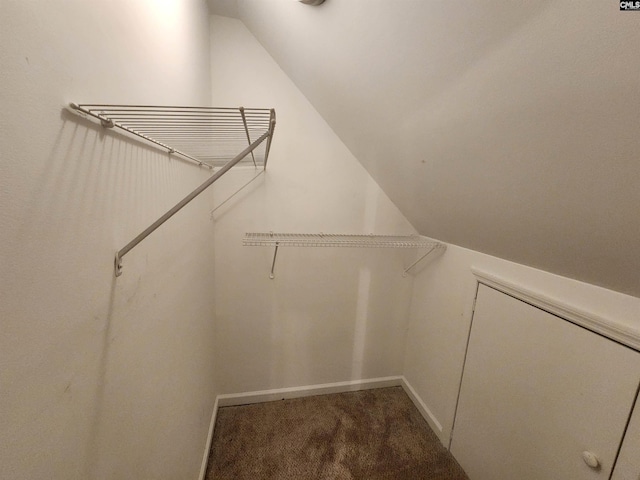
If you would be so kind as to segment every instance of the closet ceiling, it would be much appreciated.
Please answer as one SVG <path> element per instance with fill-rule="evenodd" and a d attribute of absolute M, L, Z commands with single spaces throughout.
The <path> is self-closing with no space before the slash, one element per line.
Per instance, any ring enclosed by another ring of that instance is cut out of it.
<path fill-rule="evenodd" d="M 636 47 L 640 42 L 640 12 L 619 12 L 618 2 L 553 0 L 522 1 L 492 0 L 456 1 L 434 0 L 329 0 L 315 8 L 293 0 L 209 0 L 212 13 L 240 18 L 421 234 L 552 272 L 640 297 L 640 59 Z"/>

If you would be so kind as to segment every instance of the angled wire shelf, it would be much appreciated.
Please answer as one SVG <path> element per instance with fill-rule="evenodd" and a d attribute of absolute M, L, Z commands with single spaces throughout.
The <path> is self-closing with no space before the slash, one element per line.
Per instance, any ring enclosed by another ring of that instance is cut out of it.
<path fill-rule="evenodd" d="M 272 109 L 246 108 L 167 106 L 89 104 L 74 104 L 69 105 L 74 111 L 98 119 L 105 128 L 117 128 L 155 144 L 165 149 L 170 153 L 179 155 L 200 165 L 205 165 L 211 168 L 222 166 L 235 157 L 237 153 L 262 135 L 268 132 L 271 124 Z M 254 151 L 239 163 L 259 167 L 265 167 L 267 158 L 267 148 Z"/>
<path fill-rule="evenodd" d="M 270 232 L 268 233 L 245 233 L 243 240 L 243 246 L 269 246 L 274 247 L 274 255 L 270 275 L 271 279 L 275 278 L 274 271 L 278 248 L 282 246 L 291 247 L 345 247 L 368 248 L 399 248 L 428 249 L 428 251 L 404 270 L 403 277 L 416 265 L 434 251 L 438 249 L 446 249 L 446 244 L 418 235 L 381 235 L 323 234 L 276 233 Z"/>
<path fill-rule="evenodd" d="M 243 246 L 273 246 L 310 247 L 347 247 L 370 248 L 429 248 L 444 245 L 427 238 L 417 235 L 402 236 L 382 235 L 324 234 L 270 233 L 246 233 L 243 242 Z"/>
<path fill-rule="evenodd" d="M 221 167 L 204 182 L 122 248 L 115 253 L 115 277 L 122 274 L 122 258 L 150 234 L 233 167 L 243 163 L 266 169 L 268 157 L 276 121 L 274 109 L 244 108 L 164 106 L 89 104 L 70 103 L 69 107 L 75 113 L 98 120 L 104 128 L 117 128 L 165 149 L 171 154 L 175 154 L 209 168 Z"/>

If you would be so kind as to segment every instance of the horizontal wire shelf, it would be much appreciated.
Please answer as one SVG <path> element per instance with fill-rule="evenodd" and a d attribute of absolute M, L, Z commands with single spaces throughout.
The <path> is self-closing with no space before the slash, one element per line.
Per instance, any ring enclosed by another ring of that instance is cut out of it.
<path fill-rule="evenodd" d="M 165 148 L 171 153 L 175 153 L 204 165 L 212 167 L 221 167 L 258 138 L 269 131 L 273 113 L 270 109 L 252 108 L 168 106 L 138 105 L 78 104 L 71 104 L 74 110 L 91 116 L 100 120 L 105 127 L 117 127 Z M 237 165 L 265 166 L 266 145 L 241 160 Z"/>
<path fill-rule="evenodd" d="M 304 247 L 349 247 L 372 248 L 444 248 L 445 245 L 435 241 L 419 235 L 400 236 L 394 235 L 374 235 L 328 234 L 265 233 L 245 233 L 243 240 L 243 246 L 281 246 Z"/>

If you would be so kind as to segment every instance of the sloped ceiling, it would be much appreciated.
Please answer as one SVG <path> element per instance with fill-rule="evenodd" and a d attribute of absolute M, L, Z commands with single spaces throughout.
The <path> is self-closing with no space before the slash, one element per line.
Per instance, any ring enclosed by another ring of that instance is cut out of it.
<path fill-rule="evenodd" d="M 224 0 L 210 0 L 213 14 L 225 8 L 244 22 L 421 234 L 527 265 L 640 297 L 640 54 L 640 12 L 621 12 L 617 1 L 530 0 L 526 1 L 494 0 L 329 0 L 316 8 L 291 0 Z"/>

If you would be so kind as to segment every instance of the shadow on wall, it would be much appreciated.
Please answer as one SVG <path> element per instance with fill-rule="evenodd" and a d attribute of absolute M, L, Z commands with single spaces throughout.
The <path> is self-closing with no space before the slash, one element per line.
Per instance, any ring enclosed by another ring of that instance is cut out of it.
<path fill-rule="evenodd" d="M 21 198 L 7 208 L 6 242 L 3 246 L 3 311 L 7 313 L 2 323 L 13 340 L 4 351 L 13 366 L 7 374 L 6 418 L 8 435 L 15 439 L 15 445 L 29 445 L 15 452 L 11 465 L 28 465 L 33 472 L 44 466 L 28 458 L 36 451 L 47 451 L 53 459 L 67 458 L 66 471 L 75 470 L 81 478 L 92 472 L 101 453 L 98 448 L 103 412 L 106 373 L 111 362 L 111 345 L 115 338 L 112 322 L 117 305 L 126 303 L 132 294 L 126 282 L 117 288 L 113 272 L 114 251 L 146 226 L 186 193 L 185 185 L 197 186 L 204 179 L 199 167 L 188 165 L 151 146 L 104 129 L 63 109 L 59 129 L 45 159 L 29 155 L 30 145 L 24 148 L 24 158 L 14 159 L 15 171 L 24 175 L 9 184 L 8 197 Z M 182 260 L 170 252 L 162 258 L 164 265 L 175 270 Z M 127 311 L 122 307 L 119 316 Z"/>
<path fill-rule="evenodd" d="M 264 175 L 266 171 L 259 167 L 255 169 L 251 169 L 251 167 L 241 167 L 240 174 L 241 178 L 234 178 L 234 173 L 238 172 L 233 169 L 226 173 L 224 177 L 220 178 L 219 183 L 228 182 L 233 187 L 225 186 L 225 195 L 217 195 L 215 207 L 211 210 L 210 215 L 211 221 L 216 222 L 221 220 L 230 213 L 234 212 L 234 208 L 243 202 L 247 197 L 252 195 L 254 191 L 259 189 L 265 181 Z M 216 185 L 211 187 L 216 190 Z"/>
<path fill-rule="evenodd" d="M 424 69 L 422 74 L 402 79 L 410 83 L 403 88 L 395 90 L 398 104 L 396 111 L 404 113 L 395 120 L 397 124 L 411 125 L 413 120 L 411 112 L 426 110 L 427 106 L 436 103 L 437 99 L 448 93 L 454 86 L 487 57 L 507 43 L 524 28 L 542 14 L 552 4 L 554 0 L 540 0 L 533 2 L 521 2 L 510 4 L 503 2 L 480 2 L 474 6 L 461 4 L 457 7 L 466 11 L 456 13 L 450 4 L 432 5 L 437 11 L 443 6 L 443 11 L 433 12 L 437 29 L 446 24 L 446 29 L 440 32 L 441 40 L 446 40 L 446 36 L 451 34 L 450 28 L 458 30 L 454 38 L 472 38 L 473 42 L 466 43 L 463 49 L 461 44 L 450 43 L 440 55 L 434 55 L 435 63 L 430 64 L 428 69 Z M 449 21 L 448 16 L 455 15 L 455 22 Z M 473 14 L 469 14 L 469 6 L 474 10 Z M 407 90 L 417 95 L 406 94 Z M 493 26 L 488 30 L 487 25 Z M 405 115 L 409 111 L 409 118 Z"/>
<path fill-rule="evenodd" d="M 256 374 L 258 389 L 318 384 L 399 375 L 402 367 L 402 352 L 408 314 L 411 279 L 403 278 L 399 252 L 381 249 L 327 248 L 284 248 L 279 256 L 275 279 L 268 279 L 268 262 L 255 262 L 254 267 L 262 278 L 251 287 L 260 296 L 256 298 L 256 310 L 262 305 L 266 310 L 252 326 L 252 321 L 238 317 L 234 330 L 242 324 L 252 332 L 242 337 L 246 345 L 253 345 L 252 351 L 260 353 L 259 361 L 251 367 L 256 358 L 244 357 L 244 364 L 237 368 L 238 376 L 245 378 L 249 367 Z M 245 307 L 235 307 L 247 312 Z"/>
<path fill-rule="evenodd" d="M 366 259 L 366 252 L 345 248 L 323 248 L 293 247 L 281 249 L 278 255 L 275 279 L 269 281 L 267 269 L 259 271 L 268 283 L 271 316 L 268 325 L 269 343 L 264 346 L 270 360 L 268 376 L 272 388 L 280 386 L 295 386 L 326 383 L 360 378 L 363 369 L 368 308 L 368 285 L 360 285 L 358 262 Z"/>
<path fill-rule="evenodd" d="M 359 380 L 363 378 L 363 367 L 365 352 L 365 345 L 367 333 L 367 323 L 369 310 L 371 287 L 371 269 L 368 267 L 361 267 L 358 274 L 357 301 L 354 325 L 354 336 L 351 367 L 351 380 Z"/>
<path fill-rule="evenodd" d="M 101 341 L 100 356 L 97 365 L 97 372 L 95 392 L 95 400 L 92 413 L 90 415 L 90 422 L 88 434 L 85 472 L 92 474 L 96 471 L 99 465 L 100 451 L 99 432 L 102 417 L 105 392 L 105 385 L 108 363 L 109 365 L 109 344 L 111 340 L 111 328 L 114 305 L 116 284 L 116 277 L 112 276 L 109 298 Z"/>

